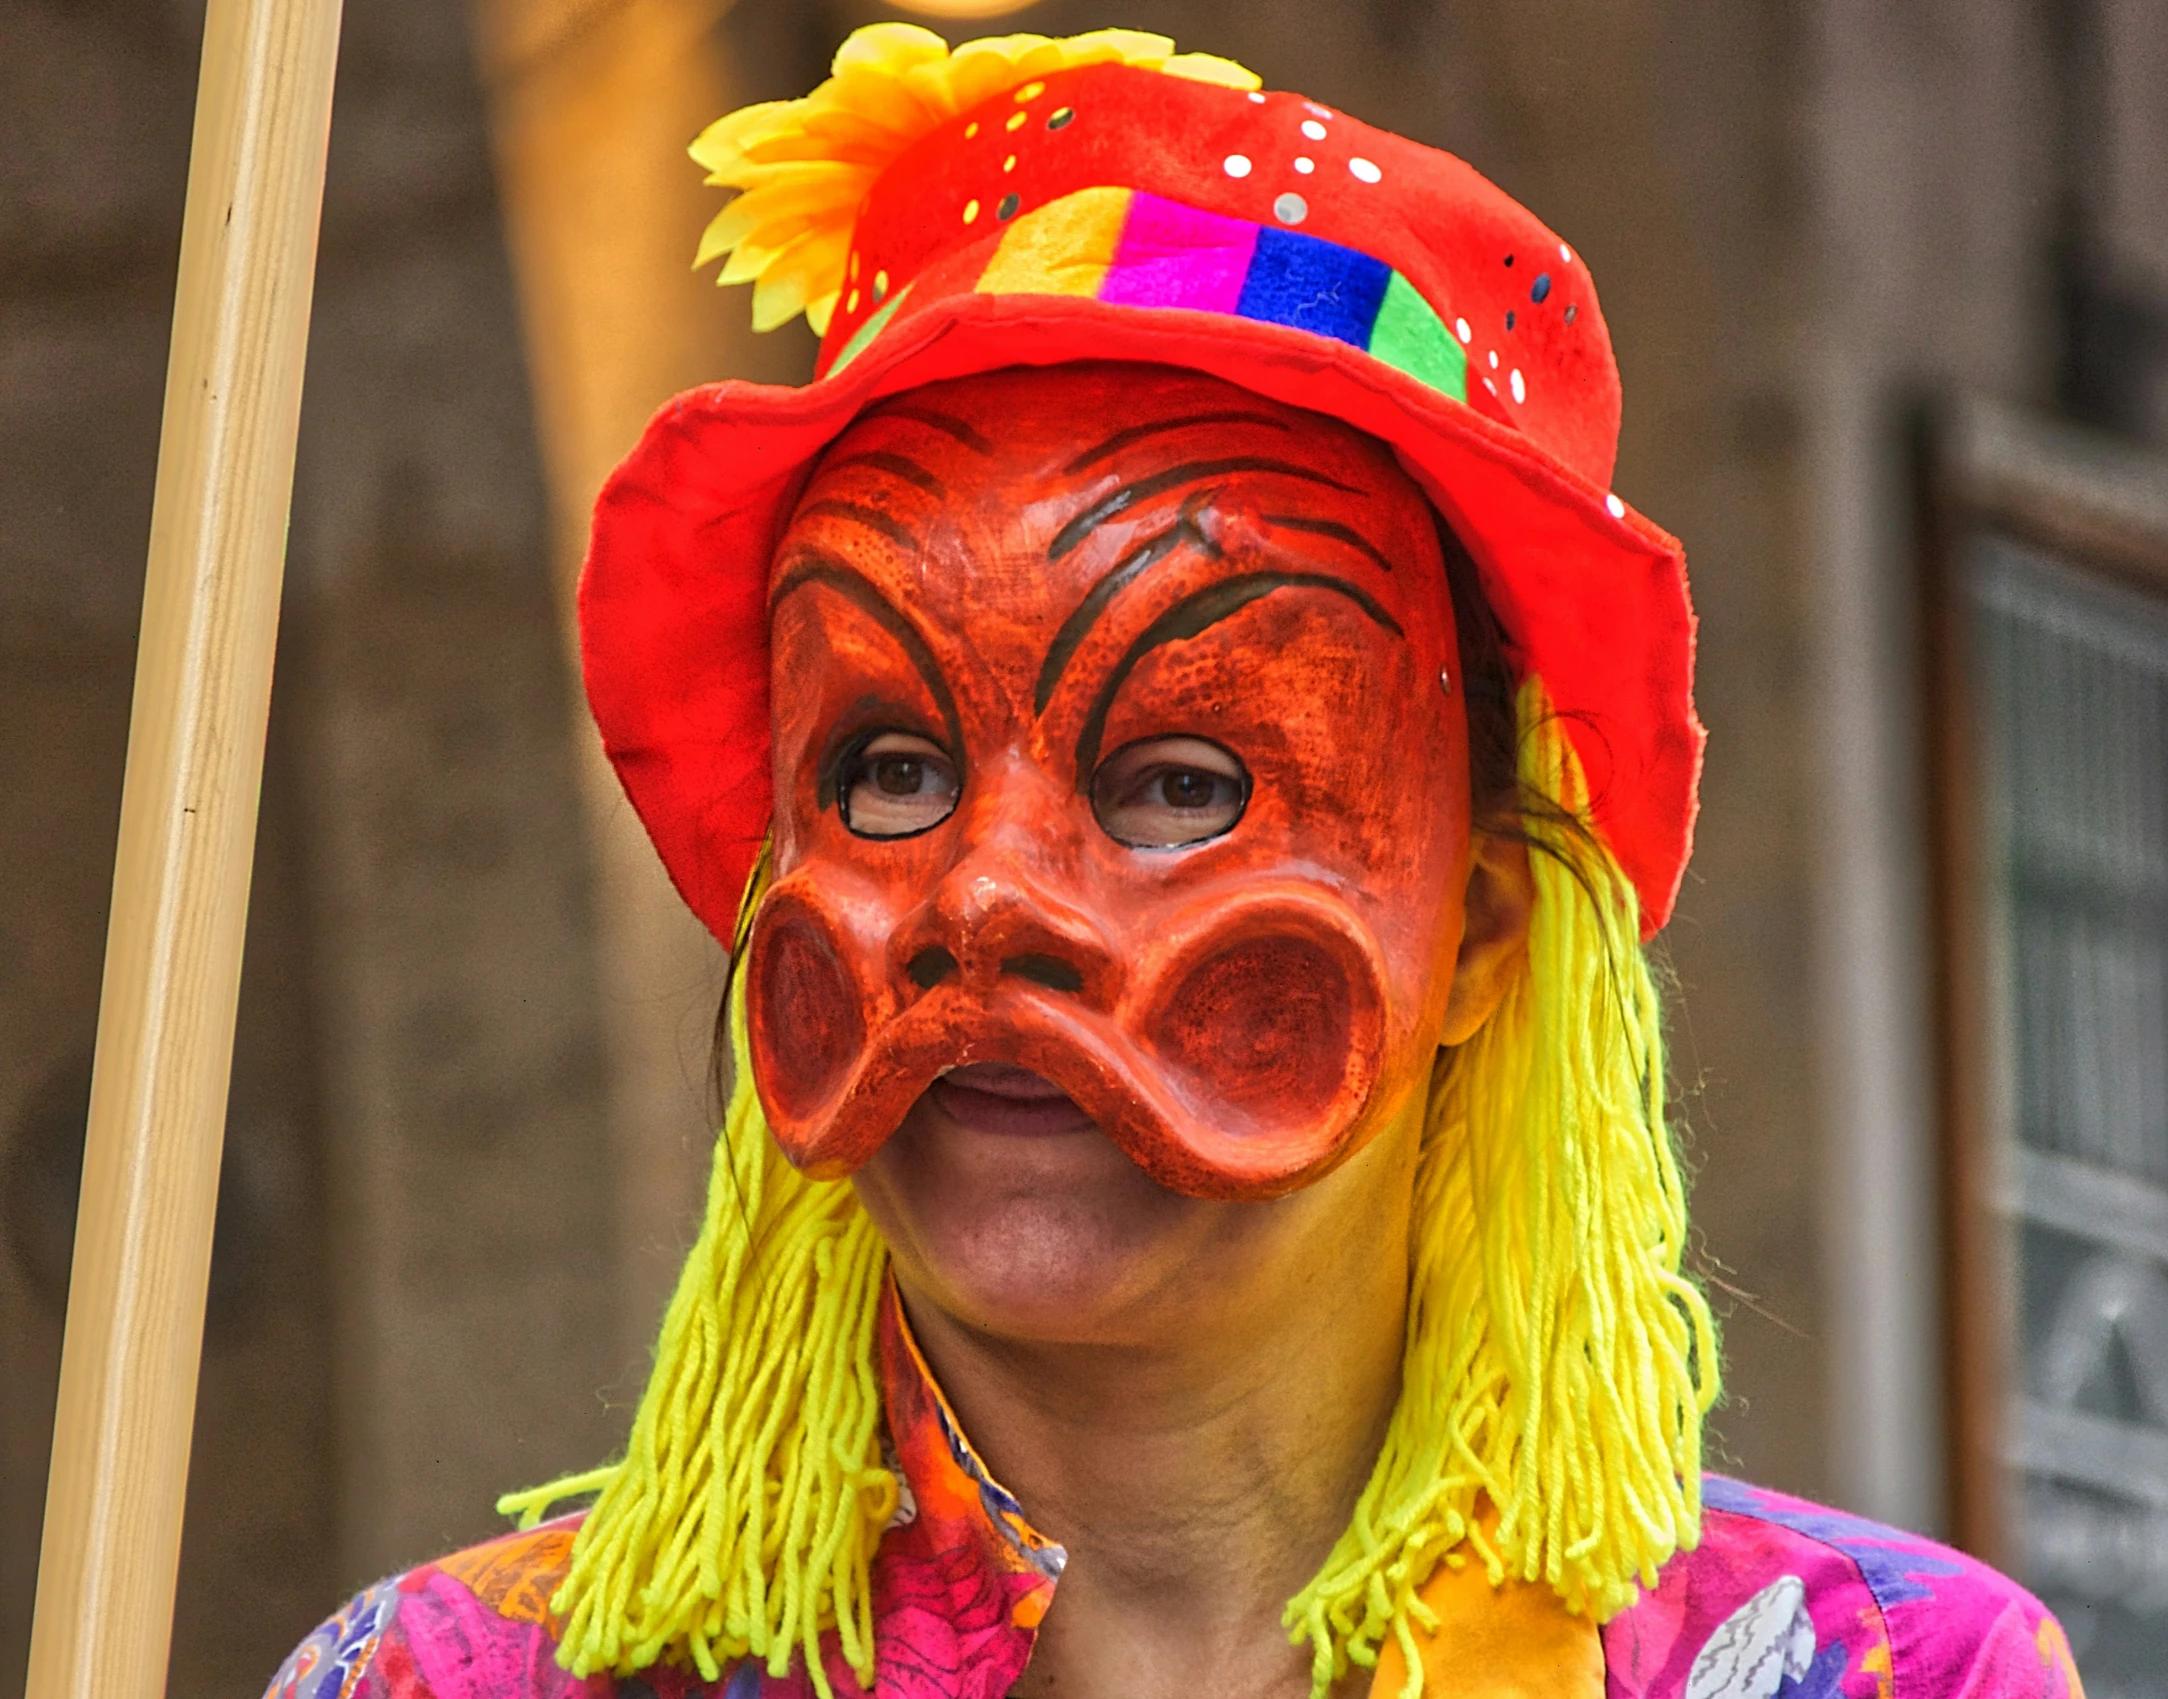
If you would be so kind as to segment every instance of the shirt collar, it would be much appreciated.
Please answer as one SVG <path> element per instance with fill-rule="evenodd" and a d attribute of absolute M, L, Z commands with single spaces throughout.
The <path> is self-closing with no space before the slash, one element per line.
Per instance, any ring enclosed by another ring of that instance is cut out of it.
<path fill-rule="evenodd" d="M 1031 1527 L 1015 1497 L 995 1480 L 968 1441 L 918 1350 L 891 1279 L 884 1292 L 877 1325 L 878 1360 L 900 1503 L 872 1563 L 877 1699 L 1002 1699 L 1022 1674 L 1067 1556 L 1063 1548 Z"/>

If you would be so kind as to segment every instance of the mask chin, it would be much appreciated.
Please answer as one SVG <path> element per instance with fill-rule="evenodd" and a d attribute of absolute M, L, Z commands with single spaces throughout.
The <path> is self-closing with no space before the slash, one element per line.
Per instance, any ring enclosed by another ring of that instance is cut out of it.
<path fill-rule="evenodd" d="M 792 1163 L 817 1178 L 844 1178 L 869 1160 L 943 1071 L 975 1062 L 1005 1062 L 1033 1070 L 1062 1090 L 1145 1171 L 1169 1189 L 1200 1198 L 1260 1200 L 1312 1182 L 1363 1145 L 1406 1093 L 1399 1087 L 1429 1064 L 1410 1010 L 1393 1020 L 1375 939 L 1339 898 L 1294 880 L 1261 884 L 1155 940 L 1142 971 L 1092 975 L 1081 984 L 944 949 L 949 965 L 929 986 L 925 949 L 892 968 L 886 918 L 807 880 L 778 886 L 765 903 L 749 944 L 746 988 L 754 1078 L 775 1135 Z"/>

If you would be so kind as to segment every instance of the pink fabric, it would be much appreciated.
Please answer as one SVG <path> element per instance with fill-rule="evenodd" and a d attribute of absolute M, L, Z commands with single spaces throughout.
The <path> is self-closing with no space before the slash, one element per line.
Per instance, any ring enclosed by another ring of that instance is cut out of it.
<path fill-rule="evenodd" d="M 1175 307 L 1222 313 L 1234 313 L 1258 238 L 1257 225 L 1201 211 L 1140 191 L 1134 195 L 1112 266 L 1097 295 L 1101 301 L 1148 307 Z"/>
<path fill-rule="evenodd" d="M 401 1587 L 406 1599 L 398 1618 L 420 1687 L 439 1695 L 518 1694 L 540 1699 L 610 1692 L 608 1684 L 575 1679 L 555 1662 L 556 1641 L 541 1624 L 509 1621 L 481 1601 L 467 1586 L 431 1566 L 411 1573 Z"/>
<path fill-rule="evenodd" d="M 1705 1482 L 1706 1512 L 1702 1545 L 1667 1564 L 1656 1588 L 1603 1629 L 1610 1699 L 1816 1699 L 1840 1695 L 1855 1699 L 2080 1699 L 2082 1689 L 2061 1629 L 2045 1608 L 2001 1575 L 1954 1551 L 1860 1518 L 1713 1476 Z"/>

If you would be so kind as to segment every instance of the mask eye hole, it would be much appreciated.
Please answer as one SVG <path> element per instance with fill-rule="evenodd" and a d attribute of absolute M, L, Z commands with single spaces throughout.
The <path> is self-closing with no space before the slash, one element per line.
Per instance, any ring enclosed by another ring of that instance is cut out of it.
<path fill-rule="evenodd" d="M 1093 810 L 1101 826 L 1116 841 L 1135 848 L 1171 848 L 1195 844 L 1227 833 L 1242 816 L 1250 793 L 1250 777 L 1240 760 L 1225 747 L 1198 737 L 1172 736 L 1143 740 L 1122 747 L 1102 761 L 1091 782 Z"/>
<path fill-rule="evenodd" d="M 857 836 L 878 839 L 909 837 L 928 830 L 946 820 L 956 807 L 961 786 L 955 764 L 937 744 L 914 734 L 885 730 L 865 740 L 843 762 L 837 789 L 840 811 L 846 827 Z"/>

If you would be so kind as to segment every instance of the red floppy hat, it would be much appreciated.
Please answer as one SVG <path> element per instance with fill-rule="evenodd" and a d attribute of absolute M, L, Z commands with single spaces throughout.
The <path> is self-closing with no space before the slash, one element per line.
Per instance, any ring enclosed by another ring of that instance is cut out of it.
<path fill-rule="evenodd" d="M 805 312 L 824 337 L 816 380 L 800 388 L 725 382 L 688 391 L 665 406 L 601 492 L 579 598 L 586 687 L 607 751 L 681 894 L 725 943 L 772 808 L 766 570 L 798 492 L 824 448 L 875 400 L 933 381 L 1006 367 L 1113 359 L 1192 367 L 1282 402 L 1333 416 L 1391 445 L 1473 556 L 1520 677 L 1540 676 L 1589 778 L 1594 824 L 1639 895 L 1645 936 L 1668 918 L 1690 849 L 1703 736 L 1691 699 L 1694 629 L 1681 546 L 1609 491 L 1621 404 L 1616 365 L 1587 268 L 1557 236 L 1459 159 L 1378 130 L 1293 94 L 1260 92 L 1248 72 L 1133 31 L 947 45 L 914 25 L 859 30 L 815 95 L 731 114 L 694 145 L 715 180 L 745 189 L 712 226 L 702 257 L 730 250 L 723 281 L 754 281 L 757 325 Z"/>

